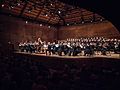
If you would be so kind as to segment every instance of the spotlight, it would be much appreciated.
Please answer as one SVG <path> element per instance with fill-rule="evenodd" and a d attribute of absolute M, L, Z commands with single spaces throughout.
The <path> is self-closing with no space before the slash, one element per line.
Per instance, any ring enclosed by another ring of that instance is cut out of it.
<path fill-rule="evenodd" d="M 69 26 L 69 24 L 66 25 Z"/>
<path fill-rule="evenodd" d="M 28 22 L 29 21 L 26 21 L 26 25 Z"/>
<path fill-rule="evenodd" d="M 32 7 L 29 7 L 28 10 L 29 14 L 32 10 Z"/>
<path fill-rule="evenodd" d="M 59 15 L 61 12 L 62 11 L 58 11 Z"/>
<path fill-rule="evenodd" d="M 14 8 L 12 5 L 11 8 Z"/>
<path fill-rule="evenodd" d="M 50 5 L 52 6 L 54 4 L 51 3 Z"/>
<path fill-rule="evenodd" d="M 42 24 L 39 25 L 42 26 Z"/>
<path fill-rule="evenodd" d="M 44 16 L 49 16 L 47 14 Z"/>
<path fill-rule="evenodd" d="M 84 22 L 85 21 L 82 21 L 82 25 Z"/>
<path fill-rule="evenodd" d="M 31 11 L 32 10 L 28 10 L 29 14 Z"/>
<path fill-rule="evenodd" d="M 50 28 L 50 26 L 47 27 Z"/>
<path fill-rule="evenodd" d="M 18 6 L 20 6 L 20 3 L 17 3 Z"/>
<path fill-rule="evenodd" d="M 103 21 L 101 18 L 100 21 Z"/>
<path fill-rule="evenodd" d="M 4 4 L 2 4 L 2 7 L 4 7 Z"/>

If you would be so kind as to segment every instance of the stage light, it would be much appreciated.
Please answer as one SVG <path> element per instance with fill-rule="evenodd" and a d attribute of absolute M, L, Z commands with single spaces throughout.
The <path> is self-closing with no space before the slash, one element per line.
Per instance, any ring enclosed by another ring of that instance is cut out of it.
<path fill-rule="evenodd" d="M 11 8 L 14 8 L 12 5 Z"/>
<path fill-rule="evenodd" d="M 44 16 L 49 16 L 47 14 Z"/>
<path fill-rule="evenodd" d="M 18 6 L 20 6 L 20 3 L 17 3 Z"/>
<path fill-rule="evenodd" d="M 53 5 L 51 2 L 51 7 Z"/>
<path fill-rule="evenodd" d="M 100 21 L 103 21 L 101 18 Z"/>
<path fill-rule="evenodd" d="M 54 15 L 53 11 L 51 14 Z"/>
<path fill-rule="evenodd" d="M 62 11 L 58 11 L 59 15 L 61 12 Z"/>
<path fill-rule="evenodd" d="M 28 22 L 29 21 L 26 21 L 26 25 Z"/>
<path fill-rule="evenodd" d="M 50 26 L 47 27 L 50 28 Z"/>
<path fill-rule="evenodd" d="M 29 7 L 28 10 L 29 14 L 32 10 L 32 7 Z"/>
<path fill-rule="evenodd" d="M 42 26 L 42 24 L 39 25 Z"/>
<path fill-rule="evenodd" d="M 31 11 L 32 10 L 28 10 L 29 14 Z"/>
<path fill-rule="evenodd" d="M 4 4 L 2 4 L 2 7 L 4 7 Z"/>
<path fill-rule="evenodd" d="M 69 26 L 69 24 L 66 25 Z"/>
<path fill-rule="evenodd" d="M 84 21 L 82 21 L 82 24 L 84 24 Z"/>

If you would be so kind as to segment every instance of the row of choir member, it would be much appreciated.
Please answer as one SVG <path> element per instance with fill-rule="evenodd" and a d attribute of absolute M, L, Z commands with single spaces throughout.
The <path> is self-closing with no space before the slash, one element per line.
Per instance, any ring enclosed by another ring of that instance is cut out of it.
<path fill-rule="evenodd" d="M 25 41 L 27 42 L 21 42 L 19 45 L 19 49 L 20 47 L 21 52 L 28 52 L 32 53 L 35 52 L 33 53 L 39 52 L 46 53 L 46 55 L 52 55 L 54 54 L 62 56 L 63 55 L 67 55 L 72 56 L 70 55 L 77 56 L 78 54 L 82 54 L 86 56 L 87 55 L 93 55 L 97 53 L 97 54 L 100 53 L 104 55 L 106 55 L 107 52 L 112 52 L 116 53 L 120 51 L 120 40 L 116 39 L 109 39 L 101 37 L 95 37 L 91 38 L 85 38 L 75 39 L 71 39 L 63 40 L 55 42 L 48 42 L 42 41 L 39 37 L 37 41 L 33 42 L 29 41 L 30 42 Z"/>

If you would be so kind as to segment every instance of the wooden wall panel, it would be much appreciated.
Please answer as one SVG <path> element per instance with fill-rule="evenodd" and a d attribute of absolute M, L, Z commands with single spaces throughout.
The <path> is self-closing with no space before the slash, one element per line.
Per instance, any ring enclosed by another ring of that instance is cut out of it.
<path fill-rule="evenodd" d="M 95 23 L 87 24 L 72 26 L 68 26 L 60 27 L 59 30 L 59 35 L 58 39 L 62 39 L 73 38 L 88 37 L 100 36 L 101 38 L 101 36 L 111 38 L 120 38 L 120 36 L 119 32 L 110 22 L 106 21 L 105 22 Z"/>
<path fill-rule="evenodd" d="M 39 37 L 43 40 L 49 41 L 54 40 L 56 40 L 56 35 L 55 37 L 56 32 L 56 28 L 54 27 L 48 28 L 48 26 L 39 26 L 39 24 L 32 23 L 28 22 L 28 24 L 24 23 L 26 22 L 20 19 L 8 16 L 6 16 L 0 15 L 0 42 L 9 42 L 9 41 L 15 44 L 15 46 L 18 45 L 19 42 L 23 40 L 23 41 L 28 40 L 33 40 L 31 41 L 37 40 L 38 36 Z"/>

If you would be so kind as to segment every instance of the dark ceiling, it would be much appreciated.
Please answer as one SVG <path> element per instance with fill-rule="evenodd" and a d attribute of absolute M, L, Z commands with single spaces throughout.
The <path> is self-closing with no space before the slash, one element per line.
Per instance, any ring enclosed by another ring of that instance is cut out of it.
<path fill-rule="evenodd" d="M 91 6 L 91 9 L 93 12 L 88 11 L 90 9 L 84 6 L 84 4 L 89 7 L 91 5 L 84 2 L 82 1 L 89 1 L 87 0 L 2 0 L 2 2 L 0 4 L 1 5 L 0 12 L 2 14 L 8 15 L 12 15 L 16 17 L 25 19 L 26 20 L 41 23 L 47 23 L 53 25 L 71 25 L 87 23 L 100 22 L 105 20 L 106 19 L 96 13 L 93 13 L 96 12 L 94 7 L 94 11 Z M 95 0 L 88 0 L 92 2 Z M 102 15 L 102 14 L 98 12 L 98 13 Z M 85 9 L 82 8 L 87 8 Z"/>

